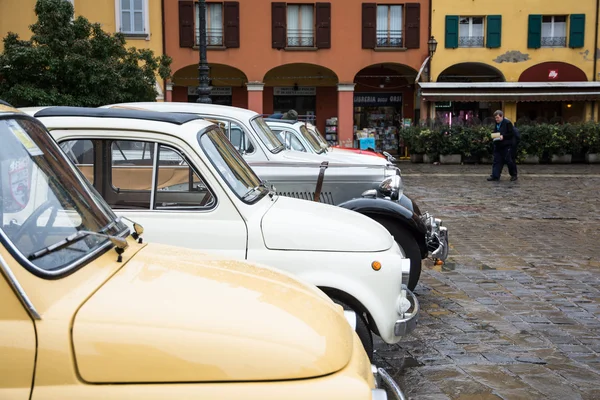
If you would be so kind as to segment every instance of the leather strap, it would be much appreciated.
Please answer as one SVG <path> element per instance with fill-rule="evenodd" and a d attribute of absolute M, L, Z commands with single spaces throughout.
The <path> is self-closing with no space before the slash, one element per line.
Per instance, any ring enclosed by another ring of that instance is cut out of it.
<path fill-rule="evenodd" d="M 320 169 L 317 182 L 314 199 L 315 202 L 319 202 L 324 178 L 325 171 L 328 167 L 328 161 L 323 161 L 320 166 Z"/>

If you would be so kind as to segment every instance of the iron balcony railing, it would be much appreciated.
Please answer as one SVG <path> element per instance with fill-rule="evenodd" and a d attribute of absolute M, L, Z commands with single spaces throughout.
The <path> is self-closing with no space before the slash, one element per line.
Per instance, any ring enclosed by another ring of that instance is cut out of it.
<path fill-rule="evenodd" d="M 314 47 L 315 43 L 314 32 L 310 29 L 287 29 L 287 47 Z"/>
<path fill-rule="evenodd" d="M 208 46 L 223 46 L 223 29 L 207 29 L 206 40 Z M 200 33 L 199 29 L 196 29 L 196 45 L 200 46 L 199 45 L 200 41 Z"/>
<path fill-rule="evenodd" d="M 541 46 L 544 47 L 566 47 L 567 39 L 566 37 L 542 37 L 541 42 Z"/>
<path fill-rule="evenodd" d="M 459 47 L 483 47 L 484 45 L 484 37 L 482 36 L 465 36 L 463 37 L 459 37 Z"/>
<path fill-rule="evenodd" d="M 401 30 L 377 30 L 377 47 L 399 48 L 403 48 L 403 39 Z"/>

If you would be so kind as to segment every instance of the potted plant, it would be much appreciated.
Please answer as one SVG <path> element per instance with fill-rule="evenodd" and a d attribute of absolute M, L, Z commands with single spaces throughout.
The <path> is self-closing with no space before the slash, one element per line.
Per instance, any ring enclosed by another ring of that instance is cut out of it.
<path fill-rule="evenodd" d="M 402 129 L 401 133 L 401 137 L 403 141 L 405 146 L 407 146 L 410 154 L 410 158 L 411 162 L 415 163 L 419 163 L 423 162 L 423 156 L 425 152 L 424 144 L 421 135 L 421 128 L 417 127 L 407 127 Z"/>
<path fill-rule="evenodd" d="M 521 141 L 518 148 L 518 153 L 520 153 L 524 164 L 538 164 L 545 151 L 545 148 L 550 131 L 548 125 L 526 125 L 518 127 L 521 134 Z"/>
<path fill-rule="evenodd" d="M 423 163 L 432 163 L 436 161 L 439 153 L 440 137 L 439 133 L 428 128 L 426 128 L 420 131 L 419 137 L 422 144 L 424 153 L 423 158 Z"/>
<path fill-rule="evenodd" d="M 586 162 L 591 163 L 600 163 L 600 124 L 596 123 L 592 123 L 588 130 L 587 129 L 587 134 L 585 139 L 586 143 Z"/>
<path fill-rule="evenodd" d="M 441 136 L 439 149 L 440 153 L 440 163 L 445 164 L 460 164 L 462 160 L 462 153 L 465 147 L 465 143 L 464 136 L 461 128 L 456 128 L 452 129 L 444 129 Z"/>
<path fill-rule="evenodd" d="M 562 126 L 558 125 L 551 125 L 551 133 L 546 147 L 552 163 L 563 164 L 571 163 L 574 137 L 576 136 L 576 128 L 571 124 L 566 123 Z"/>

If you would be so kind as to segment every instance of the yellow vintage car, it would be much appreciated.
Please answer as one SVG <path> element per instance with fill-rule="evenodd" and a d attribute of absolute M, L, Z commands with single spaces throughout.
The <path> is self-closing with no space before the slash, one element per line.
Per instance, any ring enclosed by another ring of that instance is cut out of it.
<path fill-rule="evenodd" d="M 377 383 L 384 382 L 398 399 L 402 394 L 384 370 L 372 366 L 360 342 L 340 308 L 316 288 L 276 269 L 217 257 L 182 248 L 144 243 L 142 226 L 119 219 L 78 171 L 68 161 L 40 122 L 5 105 L 0 107 L 0 399 L 185 399 L 386 399 L 387 394 Z"/>

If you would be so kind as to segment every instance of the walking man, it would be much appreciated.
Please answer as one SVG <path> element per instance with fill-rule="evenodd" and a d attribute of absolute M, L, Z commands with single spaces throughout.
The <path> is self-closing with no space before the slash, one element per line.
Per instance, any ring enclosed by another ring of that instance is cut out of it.
<path fill-rule="evenodd" d="M 514 129 L 512 124 L 509 120 L 505 119 L 502 110 L 498 110 L 494 112 L 494 117 L 496 122 L 495 126 L 494 133 L 499 133 L 499 137 L 494 139 L 494 147 L 492 173 L 490 177 L 486 179 L 489 181 L 499 181 L 504 165 L 507 164 L 509 172 L 511 176 L 510 181 L 517 181 L 517 169 L 515 161 L 512 154 L 512 148 L 514 144 L 513 140 L 514 136 Z"/>

